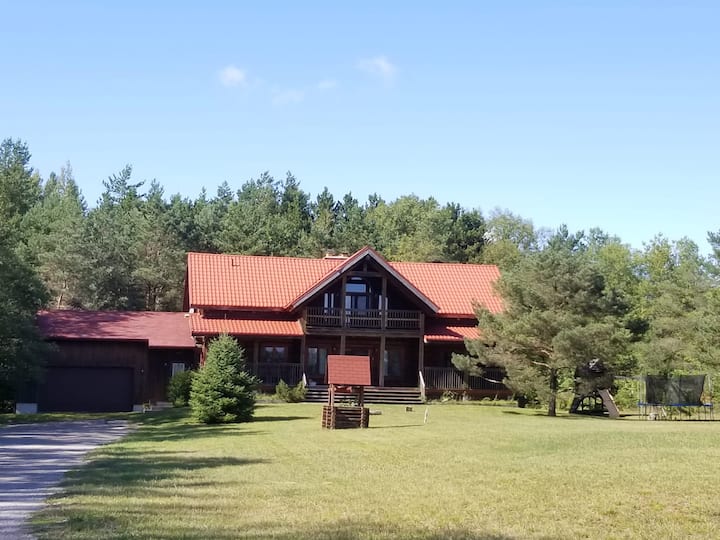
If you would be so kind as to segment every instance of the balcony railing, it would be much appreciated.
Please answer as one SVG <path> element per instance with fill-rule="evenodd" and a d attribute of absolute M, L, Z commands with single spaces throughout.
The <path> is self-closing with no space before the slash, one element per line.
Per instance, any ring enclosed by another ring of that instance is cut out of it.
<path fill-rule="evenodd" d="M 487 368 L 483 377 L 473 376 L 467 377 L 467 385 L 463 379 L 463 374 L 453 367 L 425 367 L 423 372 L 426 388 L 433 389 L 443 389 L 456 390 L 466 388 L 476 390 L 501 390 L 507 388 L 502 383 L 503 375 L 502 371 L 495 368 Z"/>
<path fill-rule="evenodd" d="M 256 375 L 261 381 L 262 385 L 270 385 L 274 386 L 278 384 L 281 379 L 289 385 L 296 385 L 302 378 L 303 374 L 302 365 L 298 363 L 286 363 L 275 362 L 271 363 L 258 363 Z"/>
<path fill-rule="evenodd" d="M 377 309 L 361 310 L 337 308 L 309 307 L 306 312 L 306 322 L 307 326 L 345 328 L 370 329 L 415 330 L 420 329 L 420 312 L 411 310 L 383 310 Z"/>

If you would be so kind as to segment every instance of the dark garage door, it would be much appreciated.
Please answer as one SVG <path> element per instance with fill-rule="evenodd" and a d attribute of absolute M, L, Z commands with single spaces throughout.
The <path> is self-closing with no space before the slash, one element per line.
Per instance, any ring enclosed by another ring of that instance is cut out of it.
<path fill-rule="evenodd" d="M 67 411 L 98 412 L 110 412 L 131 411 L 133 406 L 133 370 L 129 368 L 54 367 L 48 367 L 45 372 L 45 377 L 39 388 L 38 403 L 39 410 L 45 412 L 63 412 Z"/>

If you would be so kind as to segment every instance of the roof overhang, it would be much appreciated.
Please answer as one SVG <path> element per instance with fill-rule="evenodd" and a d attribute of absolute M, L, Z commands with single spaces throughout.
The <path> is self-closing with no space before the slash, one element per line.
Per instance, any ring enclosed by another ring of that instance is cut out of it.
<path fill-rule="evenodd" d="M 297 320 L 280 320 L 233 318 L 206 319 L 194 313 L 191 317 L 191 330 L 193 336 L 211 336 L 225 333 L 229 335 L 238 337 L 243 336 L 257 336 L 281 338 L 297 338 L 303 335 L 302 328 Z"/>
<path fill-rule="evenodd" d="M 425 344 L 436 343 L 463 343 L 467 340 L 475 340 L 481 338 L 476 321 L 474 325 L 468 321 L 447 322 L 443 320 L 432 320 L 427 323 L 425 331 L 424 340 Z"/>

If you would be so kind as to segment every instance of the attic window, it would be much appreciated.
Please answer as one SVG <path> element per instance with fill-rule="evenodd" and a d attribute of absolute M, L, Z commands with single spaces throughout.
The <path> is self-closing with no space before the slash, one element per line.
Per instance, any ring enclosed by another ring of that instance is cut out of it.
<path fill-rule="evenodd" d="M 232 258 L 231 261 L 231 266 L 233 267 L 237 267 L 241 266 L 239 258 Z"/>

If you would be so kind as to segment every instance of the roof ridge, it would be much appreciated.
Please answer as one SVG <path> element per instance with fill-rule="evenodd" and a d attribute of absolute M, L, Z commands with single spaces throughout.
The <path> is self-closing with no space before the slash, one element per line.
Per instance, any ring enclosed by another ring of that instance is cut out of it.
<path fill-rule="evenodd" d="M 447 267 L 447 266 L 478 267 L 498 268 L 499 269 L 498 265 L 490 263 L 482 263 L 460 262 L 437 262 L 415 261 L 388 261 L 392 264 L 417 265 L 424 265 L 436 267 L 440 265 Z"/>
<path fill-rule="evenodd" d="M 273 255 L 261 255 L 239 254 L 222 253 L 200 252 L 188 252 L 188 255 L 216 256 L 229 257 L 237 257 L 257 259 L 277 259 L 290 260 L 313 261 L 324 261 L 328 260 L 333 261 L 343 261 L 343 259 L 338 259 L 322 257 L 303 257 L 295 256 Z"/>

